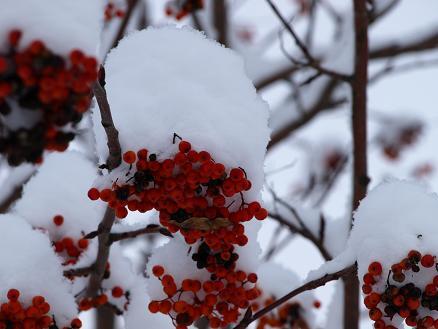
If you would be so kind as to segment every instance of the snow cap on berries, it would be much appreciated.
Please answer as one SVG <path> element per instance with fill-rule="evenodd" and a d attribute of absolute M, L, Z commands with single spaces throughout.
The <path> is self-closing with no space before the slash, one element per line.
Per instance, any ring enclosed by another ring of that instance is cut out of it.
<path fill-rule="evenodd" d="M 33 227 L 46 229 L 52 234 L 68 235 L 75 238 L 81 237 L 83 232 L 87 233 L 95 230 L 103 215 L 104 211 L 103 203 L 90 201 L 87 196 L 87 192 L 91 183 L 97 176 L 97 171 L 94 164 L 78 152 L 68 152 L 66 153 L 53 153 L 48 155 L 34 176 L 24 187 L 22 198 L 16 203 L 13 210 L 28 221 Z M 57 216 L 63 216 L 63 224 L 57 227 L 53 220 Z"/>
<path fill-rule="evenodd" d="M 61 265 L 52 248 L 49 239 L 42 233 L 32 229 L 30 225 L 17 215 L 0 215 L 0 268 L 0 302 L 5 303 L 9 289 L 17 289 L 20 293 L 20 300 L 27 308 L 32 302 L 32 298 L 36 296 L 43 296 L 50 306 L 50 314 L 54 314 L 57 324 L 61 327 L 68 326 L 70 322 L 77 314 L 74 297 L 70 290 L 70 286 L 63 276 Z"/>
<path fill-rule="evenodd" d="M 114 120 L 120 133 L 119 137 L 123 152 L 131 150 L 136 152 L 144 148 L 157 155 L 158 159 L 169 157 L 177 152 L 177 145 L 172 145 L 174 132 L 190 143 L 196 151 L 204 150 L 209 152 L 216 162 L 222 163 L 229 168 L 236 167 L 244 168 L 253 186 L 251 199 L 258 198 L 263 182 L 263 162 L 269 136 L 267 104 L 258 96 L 254 87 L 246 75 L 243 61 L 231 50 L 225 48 L 213 41 L 207 40 L 204 34 L 187 28 L 181 29 L 169 26 L 162 28 L 150 28 L 130 35 L 120 42 L 119 46 L 111 52 L 106 63 L 106 88 Z M 94 110 L 94 120 L 99 154 L 103 162 L 107 156 L 106 138 L 100 123 L 100 111 Z M 126 66 L 127 61 L 133 65 Z"/>
<path fill-rule="evenodd" d="M 45 0 L 43 6 L 40 0 L 2 0 L 2 8 L 0 11 L 0 51 L 5 45 L 9 31 L 17 29 L 23 31 L 21 46 L 26 47 L 31 42 L 35 40 L 40 40 L 44 42 L 46 46 L 61 55 L 66 56 L 72 49 L 80 49 L 88 55 L 97 55 L 97 51 L 100 40 L 103 16 L 103 0 Z"/>

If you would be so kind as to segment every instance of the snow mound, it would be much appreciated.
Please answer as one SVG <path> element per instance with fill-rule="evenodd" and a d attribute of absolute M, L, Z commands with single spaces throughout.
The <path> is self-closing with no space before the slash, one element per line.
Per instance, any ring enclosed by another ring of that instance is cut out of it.
<path fill-rule="evenodd" d="M 395 180 L 382 184 L 373 190 L 361 203 L 355 215 L 354 226 L 347 247 L 355 254 L 359 268 L 359 277 L 363 276 L 367 270 L 370 263 L 374 261 L 380 261 L 384 269 L 388 269 L 393 264 L 402 260 L 410 250 L 414 249 L 424 253 L 437 254 L 438 244 L 436 237 L 438 233 L 438 227 L 436 223 L 436 215 L 438 211 L 438 195 L 429 193 L 424 187 L 417 184 Z"/>
<path fill-rule="evenodd" d="M 146 284 L 143 278 L 138 277 L 135 283 L 135 287 L 130 291 L 130 300 L 129 307 L 126 313 L 124 314 L 125 326 L 126 329 L 151 328 L 167 328 L 171 327 L 168 316 L 161 314 L 153 314 L 147 311 L 148 303 L 149 305 L 150 300 L 146 292 Z"/>
<path fill-rule="evenodd" d="M 262 301 L 272 297 L 276 300 L 285 295 L 295 288 L 299 287 L 301 285 L 301 281 L 298 275 L 280 265 L 273 262 L 265 262 L 260 267 L 257 273 L 259 279 L 257 285 L 263 292 L 260 298 Z M 313 311 L 314 307 L 315 297 L 312 291 L 307 291 L 293 298 L 290 302 L 298 302 L 301 307 L 301 312 L 309 326 L 313 328 L 315 323 L 316 316 Z"/>
<path fill-rule="evenodd" d="M 32 40 L 41 40 L 45 42 L 46 46 L 61 55 L 67 55 L 72 49 L 80 49 L 90 55 L 97 55 L 98 48 L 103 21 L 103 0 L 45 0 L 43 4 L 40 0 L 2 0 L 2 8 L 0 12 L 0 44 L 4 44 L 7 39 L 7 35 L 10 30 L 19 29 L 23 31 L 23 36 L 21 46 L 26 47 Z"/>
<path fill-rule="evenodd" d="M 25 185 L 22 198 L 15 204 L 13 211 L 26 219 L 33 227 L 46 229 L 51 235 L 69 236 L 73 238 L 80 238 L 85 234 L 96 229 L 98 224 L 102 218 L 105 209 L 103 203 L 90 201 L 86 193 L 97 176 L 96 166 L 78 152 L 49 153 L 33 178 Z M 64 223 L 58 227 L 54 223 L 52 218 L 57 215 L 63 215 Z"/>
<path fill-rule="evenodd" d="M 3 303 L 7 301 L 6 295 L 9 289 L 14 288 L 20 291 L 20 299 L 27 307 L 32 301 L 32 297 L 39 295 L 43 296 L 51 306 L 50 313 L 54 314 L 57 324 L 61 327 L 68 326 L 70 322 L 77 314 L 74 297 L 70 292 L 70 286 L 63 277 L 61 264 L 51 247 L 50 242 L 45 235 L 32 229 L 30 225 L 18 216 L 9 214 L 0 216 L 0 302 Z"/>
<path fill-rule="evenodd" d="M 169 27 L 152 28 L 131 34 L 120 42 L 119 46 L 109 54 L 106 64 L 106 88 L 115 124 L 120 133 L 119 137 L 123 151 L 146 148 L 157 155 L 159 159 L 176 153 L 176 146 L 171 142 L 175 133 L 191 143 L 195 150 L 205 150 L 210 152 L 215 161 L 222 163 L 228 167 L 243 167 L 253 185 L 253 198 L 259 198 L 259 192 L 263 184 L 263 162 L 269 135 L 267 124 L 268 116 L 268 106 L 257 94 L 255 88 L 247 77 L 242 59 L 231 50 L 225 48 L 213 41 L 208 40 L 204 34 L 188 28 Z M 105 161 L 108 153 L 104 131 L 100 124 L 100 113 L 95 109 L 93 118 L 94 122 L 98 149 L 101 161 Z"/>

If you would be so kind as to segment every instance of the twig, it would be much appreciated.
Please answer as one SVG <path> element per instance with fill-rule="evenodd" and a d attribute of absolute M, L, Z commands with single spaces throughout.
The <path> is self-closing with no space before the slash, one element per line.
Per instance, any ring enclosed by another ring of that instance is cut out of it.
<path fill-rule="evenodd" d="M 128 7 L 120 25 L 120 26 L 110 49 L 115 48 L 123 37 L 125 33 L 127 27 L 135 8 L 139 0 L 127 0 Z"/>
<path fill-rule="evenodd" d="M 87 296 L 95 296 L 100 288 L 107 264 L 109 256 L 110 246 L 109 240 L 110 236 L 110 232 L 115 220 L 115 215 L 114 210 L 108 207 L 103 218 L 98 227 L 98 231 L 102 233 L 98 237 L 98 251 L 95 263 L 94 263 L 87 291 Z"/>
<path fill-rule="evenodd" d="M 93 84 L 92 89 L 95 96 L 100 109 L 101 119 L 101 123 L 104 129 L 107 136 L 107 142 L 109 154 L 106 164 L 109 171 L 119 166 L 121 162 L 121 149 L 118 137 L 119 133 L 117 129 L 115 128 L 111 113 L 110 107 L 107 98 L 105 89 L 97 81 Z"/>
<path fill-rule="evenodd" d="M 166 236 L 171 237 L 173 237 L 171 233 L 166 229 L 158 225 L 152 224 L 144 228 L 139 229 L 137 230 L 119 233 L 111 233 L 109 237 L 109 243 L 113 243 L 122 240 L 134 238 L 140 235 L 146 234 L 159 233 Z"/>
<path fill-rule="evenodd" d="M 430 60 L 418 61 L 397 65 L 393 65 L 391 59 L 384 68 L 375 73 L 375 74 L 368 79 L 369 83 L 374 83 L 384 77 L 389 73 L 403 73 L 412 70 L 421 68 L 425 68 L 438 65 L 438 59 L 432 59 Z"/>
<path fill-rule="evenodd" d="M 355 53 L 354 79 L 351 86 L 352 90 L 352 124 L 353 146 L 353 186 L 352 211 L 356 210 L 360 201 L 365 197 L 369 180 L 367 168 L 367 101 L 368 67 L 369 52 L 368 43 L 368 16 L 366 0 L 354 0 Z M 359 282 L 357 276 L 351 274 L 344 279 L 344 329 L 358 329 L 359 325 L 360 306 L 359 305 Z"/>
<path fill-rule="evenodd" d="M 213 23 L 215 27 L 217 35 L 216 38 L 217 41 L 225 46 L 229 46 L 228 41 L 228 16 L 227 5 L 226 0 L 215 0 L 212 7 L 213 11 Z"/>
<path fill-rule="evenodd" d="M 304 292 L 309 290 L 313 290 L 322 286 L 331 281 L 337 280 L 344 277 L 348 275 L 356 275 L 357 271 L 357 265 L 355 264 L 336 272 L 327 274 L 320 278 L 310 281 L 295 289 L 266 307 L 262 309 L 253 315 L 247 318 L 244 317 L 242 321 L 236 326 L 232 329 L 244 329 L 248 327 L 251 323 L 262 317 L 283 304 L 292 298 Z"/>
<path fill-rule="evenodd" d="M 91 266 L 79 268 L 75 268 L 67 270 L 64 271 L 63 274 L 65 277 L 70 278 L 75 277 L 88 276 L 94 269 L 93 265 L 91 265 Z"/>
<path fill-rule="evenodd" d="M 286 20 L 272 1 L 273 0 L 266 0 L 269 5 L 272 9 L 275 14 L 279 19 L 284 27 L 290 34 L 301 51 L 304 55 L 307 61 L 305 62 L 301 62 L 295 59 L 292 61 L 294 64 L 298 64 L 302 66 L 308 66 L 320 72 L 333 78 L 347 82 L 351 82 L 351 76 L 340 73 L 326 68 L 322 67 L 319 63 L 310 53 L 308 49 L 298 36 L 290 24 Z M 291 59 L 290 54 L 287 58 Z"/>

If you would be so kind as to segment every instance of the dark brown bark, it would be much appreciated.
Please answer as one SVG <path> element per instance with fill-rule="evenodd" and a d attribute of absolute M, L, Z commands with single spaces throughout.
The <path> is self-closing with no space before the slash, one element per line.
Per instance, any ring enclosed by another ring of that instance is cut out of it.
<path fill-rule="evenodd" d="M 213 23 L 215 27 L 217 35 L 216 38 L 217 41 L 225 46 L 229 46 L 228 41 L 228 16 L 226 0 L 213 0 Z"/>
<path fill-rule="evenodd" d="M 235 327 L 232 329 L 244 329 L 248 327 L 251 323 L 262 317 L 289 300 L 294 297 L 306 291 L 315 289 L 322 286 L 331 281 L 337 280 L 347 275 L 352 275 L 356 276 L 357 270 L 357 265 L 355 264 L 353 265 L 341 270 L 334 273 L 330 273 L 326 274 L 322 277 L 311 281 L 293 290 L 273 303 L 262 309 L 253 315 L 247 312 L 242 321 Z"/>
<path fill-rule="evenodd" d="M 97 309 L 96 320 L 97 320 L 96 324 L 96 328 L 103 329 L 110 329 L 115 327 L 115 319 L 114 312 L 111 308 L 104 305 L 98 308 Z"/>
<path fill-rule="evenodd" d="M 351 85 L 352 89 L 352 123 L 353 145 L 353 189 L 352 210 L 356 210 L 360 202 L 366 195 L 367 188 L 369 179 L 367 173 L 367 95 L 368 73 L 368 17 L 366 5 L 366 0 L 354 0 L 355 51 L 355 59 L 354 78 Z M 359 302 L 359 282 L 356 274 L 351 274 L 344 278 L 344 329 L 359 329 L 359 324 L 360 309 Z"/>

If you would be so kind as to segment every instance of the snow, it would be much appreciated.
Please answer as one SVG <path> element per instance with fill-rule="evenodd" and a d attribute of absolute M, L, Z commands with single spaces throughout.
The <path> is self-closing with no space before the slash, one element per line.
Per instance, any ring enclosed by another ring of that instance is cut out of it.
<path fill-rule="evenodd" d="M 0 302 L 5 303 L 7 291 L 12 288 L 18 289 L 21 293 L 20 299 L 28 306 L 34 296 L 39 295 L 43 296 L 51 306 L 50 312 L 54 314 L 57 324 L 61 327 L 67 326 L 77 313 L 75 301 L 73 296 L 70 292 L 70 286 L 67 281 L 63 278 L 61 265 L 51 246 L 50 242 L 44 234 L 35 230 L 21 218 L 15 215 L 8 214 L 0 216 L 0 297 Z"/>
<path fill-rule="evenodd" d="M 97 175 L 97 170 L 94 164 L 85 158 L 82 154 L 73 151 L 69 152 L 48 154 L 38 171 L 24 187 L 22 198 L 13 206 L 13 211 L 26 219 L 34 228 L 42 228 L 49 231 L 51 235 L 69 236 L 73 238 L 79 238 L 88 232 L 96 230 L 98 224 L 102 218 L 105 209 L 103 202 L 93 202 L 87 197 L 87 192 Z M 58 227 L 52 222 L 55 215 L 61 215 L 65 218 L 63 225 Z"/>
<path fill-rule="evenodd" d="M 38 0 L 3 0 L 0 15 L 0 44 L 4 44 L 10 30 L 15 29 L 23 30 L 23 34 L 21 46 L 24 47 L 34 40 L 42 40 L 51 49 L 61 55 L 67 55 L 72 49 L 80 49 L 90 55 L 97 55 L 97 53 L 103 21 L 103 0 L 45 0 L 44 5 Z"/>
<path fill-rule="evenodd" d="M 165 315 L 159 313 L 157 314 L 153 314 L 147 311 L 147 307 L 149 303 L 150 299 L 147 294 L 146 289 L 146 284 L 144 278 L 138 278 L 135 284 L 135 288 L 131 290 L 130 298 L 130 302 L 128 310 L 124 315 L 125 325 L 125 329 L 152 328 L 168 328 L 171 326 L 169 321 L 169 317 Z"/>
<path fill-rule="evenodd" d="M 271 297 L 278 299 L 285 295 L 295 288 L 301 286 L 301 281 L 297 274 L 274 262 L 265 262 L 260 267 L 257 273 L 259 279 L 257 285 L 262 290 L 261 301 L 265 300 Z M 307 291 L 291 299 L 290 302 L 298 302 L 302 307 L 303 315 L 310 327 L 310 328 L 314 328 L 315 322 L 315 318 L 313 302 L 315 301 L 315 297 L 312 291 Z"/>
<path fill-rule="evenodd" d="M 131 34 L 120 42 L 119 46 L 110 53 L 105 64 L 106 74 L 106 88 L 115 124 L 120 133 L 119 137 L 123 151 L 145 148 L 158 155 L 158 159 L 176 153 L 176 145 L 171 144 L 174 132 L 191 143 L 195 150 L 208 150 L 214 159 L 228 167 L 241 167 L 245 169 L 253 185 L 250 199 L 259 199 L 259 193 L 263 184 L 262 168 L 266 147 L 269 137 L 267 104 L 258 96 L 251 82 L 246 76 L 243 60 L 233 52 L 206 38 L 204 34 L 188 28 L 167 27 L 153 28 Z M 97 139 L 97 146 L 101 161 L 105 160 L 108 153 L 104 131 L 100 124 L 100 113 L 95 108 L 93 117 Z"/>
<path fill-rule="evenodd" d="M 355 215 L 354 226 L 346 250 L 351 250 L 357 259 L 359 268 L 359 278 L 364 275 L 372 261 L 380 261 L 384 269 L 388 269 L 393 264 L 402 260 L 410 250 L 414 249 L 424 253 L 434 254 L 438 247 L 438 242 L 436 238 L 438 232 L 438 228 L 435 224 L 438 211 L 438 196 L 428 192 L 425 187 L 405 181 L 392 180 L 384 183 L 375 188 L 361 203 Z"/>

